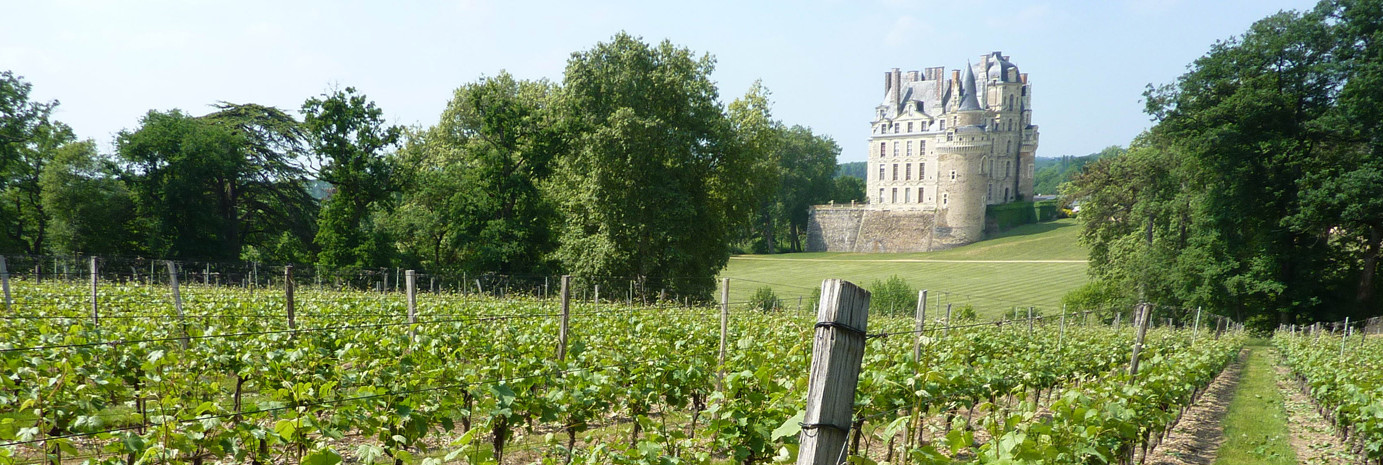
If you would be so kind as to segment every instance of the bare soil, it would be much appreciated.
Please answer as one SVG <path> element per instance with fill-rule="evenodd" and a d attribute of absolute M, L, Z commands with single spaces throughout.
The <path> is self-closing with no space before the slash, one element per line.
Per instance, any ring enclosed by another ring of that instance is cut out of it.
<path fill-rule="evenodd" d="M 1247 348 L 1240 355 L 1239 359 L 1219 374 L 1202 395 L 1185 414 L 1170 434 L 1156 449 L 1149 453 L 1145 463 L 1156 465 L 1208 465 L 1214 462 L 1218 449 L 1224 440 L 1222 422 L 1234 395 L 1246 358 Z"/>
<path fill-rule="evenodd" d="M 1349 453 L 1329 424 L 1316 410 L 1312 401 L 1302 390 L 1291 371 L 1282 362 L 1276 349 L 1270 351 L 1275 363 L 1278 387 L 1284 398 L 1291 444 L 1300 463 L 1304 465 L 1350 463 L 1356 459 Z"/>

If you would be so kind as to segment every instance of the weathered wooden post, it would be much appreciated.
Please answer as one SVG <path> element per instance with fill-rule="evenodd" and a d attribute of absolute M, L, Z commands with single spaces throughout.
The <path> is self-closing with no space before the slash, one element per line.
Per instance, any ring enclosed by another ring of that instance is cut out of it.
<path fill-rule="evenodd" d="M 286 309 L 287 321 L 289 329 L 297 329 L 295 315 L 294 286 L 292 272 L 293 266 L 287 265 L 284 270 Z"/>
<path fill-rule="evenodd" d="M 1034 307 L 1030 306 L 1028 309 L 1027 314 L 1028 332 L 1028 336 L 1030 337 L 1032 336 L 1034 319 L 1033 316 L 1034 311 Z"/>
<path fill-rule="evenodd" d="M 1060 320 L 1060 324 L 1058 346 L 1059 351 L 1063 347 L 1064 341 L 1064 335 L 1066 323 L 1066 305 L 1063 304 L 1061 317 Z"/>
<path fill-rule="evenodd" d="M 1135 323 L 1137 327 L 1135 342 L 1132 352 L 1132 356 L 1130 366 L 1130 373 L 1131 379 L 1137 375 L 1141 353 L 1146 333 L 1151 311 L 1150 305 L 1142 302 L 1139 306 L 1135 315 Z"/>
<path fill-rule="evenodd" d="M 5 307 L 7 311 L 13 309 L 13 305 L 10 291 L 9 274 L 7 267 L 6 258 L 2 255 L 0 255 L 0 285 L 3 289 Z"/>
<path fill-rule="evenodd" d="M 1348 315 L 1344 321 L 1344 326 L 1341 331 L 1342 337 L 1340 348 L 1340 357 L 1343 358 L 1345 351 L 1346 342 L 1350 336 L 1350 332 L 1351 328 L 1349 324 L 1350 320 Z"/>
<path fill-rule="evenodd" d="M 189 338 L 186 327 L 186 320 L 180 292 L 179 282 L 177 278 L 177 266 L 175 262 L 170 260 L 165 261 L 169 276 L 169 282 L 175 308 L 183 333 L 183 337 L 181 343 L 183 348 L 186 349 L 189 343 Z"/>
<path fill-rule="evenodd" d="M 410 343 L 416 343 L 416 329 L 417 319 L 416 296 L 416 271 L 410 269 L 405 272 L 408 321 L 410 325 L 409 331 Z"/>
<path fill-rule="evenodd" d="M 90 302 L 92 319 L 94 324 L 99 326 L 99 312 L 97 292 L 99 278 L 98 271 L 98 258 L 95 256 L 90 256 Z"/>
<path fill-rule="evenodd" d="M 913 353 L 915 362 L 920 361 L 921 347 L 921 343 L 925 326 L 927 297 L 928 291 L 926 290 L 919 291 L 916 312 L 914 347 Z"/>
<path fill-rule="evenodd" d="M 567 350 L 567 346 L 569 326 L 570 292 L 570 275 L 562 275 L 561 280 L 560 315 L 558 358 L 559 361 L 565 361 Z"/>
<path fill-rule="evenodd" d="M 843 460 L 843 450 L 851 430 L 854 400 L 866 338 L 867 322 L 870 293 L 848 282 L 836 279 L 828 279 L 822 283 L 821 306 L 815 331 L 806 406 L 797 461 L 797 465 L 838 464 Z"/>
<path fill-rule="evenodd" d="M 952 304 L 948 303 L 946 306 L 945 323 L 942 333 L 943 337 L 948 335 L 950 327 L 952 323 Z"/>
<path fill-rule="evenodd" d="M 717 382 L 717 390 L 723 390 L 723 384 L 725 361 L 727 353 L 728 327 L 729 319 L 728 302 L 730 278 L 723 278 L 720 299 L 720 332 L 718 361 Z"/>
<path fill-rule="evenodd" d="M 1202 307 L 1198 306 L 1193 326 L 1193 337 L 1192 341 L 1194 345 L 1197 338 L 1199 327 L 1199 322 L 1201 315 L 1201 308 Z"/>

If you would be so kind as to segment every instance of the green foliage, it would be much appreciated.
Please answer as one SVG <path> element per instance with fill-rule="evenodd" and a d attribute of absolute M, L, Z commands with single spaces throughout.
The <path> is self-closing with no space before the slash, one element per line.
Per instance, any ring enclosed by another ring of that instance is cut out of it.
<path fill-rule="evenodd" d="M 915 307 L 917 303 L 918 292 L 899 276 L 894 275 L 884 280 L 874 280 L 866 289 L 871 293 L 870 306 L 871 314 L 892 315 L 911 315 L 915 313 Z"/>
<path fill-rule="evenodd" d="M 125 179 L 134 198 L 137 215 L 136 226 L 142 235 L 143 248 L 157 257 L 194 257 L 225 260 L 239 259 L 245 245 L 259 246 L 279 241 L 285 231 L 304 243 L 310 243 L 313 233 L 311 220 L 317 206 L 306 190 L 306 172 L 300 164 L 302 134 L 295 120 L 278 109 L 251 104 L 222 104 L 215 113 L 195 118 L 176 110 L 165 112 L 151 111 L 142 119 L 140 129 L 121 132 L 117 137 L 117 153 L 126 166 Z"/>
<path fill-rule="evenodd" d="M 1091 246 L 1091 276 L 1169 306 L 1218 308 L 1270 327 L 1300 318 L 1337 320 L 1347 316 L 1374 315 L 1380 307 L 1377 273 L 1383 234 L 1383 191 L 1378 182 L 1383 156 L 1383 96 L 1377 92 L 1383 79 L 1383 42 L 1369 39 L 1377 34 L 1377 2 L 1323 1 L 1312 11 L 1278 13 L 1256 23 L 1242 36 L 1217 44 L 1174 84 L 1147 90 L 1147 108 L 1158 124 L 1133 144 L 1128 153 L 1089 164 L 1067 190 L 1070 197 L 1082 199 L 1083 240 Z"/>
<path fill-rule="evenodd" d="M 1034 192 L 1038 195 L 1051 195 L 1058 194 L 1060 185 L 1069 181 L 1082 170 L 1085 165 L 1100 159 L 1122 155 L 1126 150 L 1119 146 L 1110 146 L 1098 152 L 1082 156 L 1063 156 L 1059 158 L 1038 158 L 1034 176 Z"/>
<path fill-rule="evenodd" d="M 354 88 L 349 87 L 308 99 L 303 105 L 304 123 L 314 155 L 325 160 L 318 177 L 331 184 L 334 190 L 323 203 L 318 219 L 315 243 L 320 249 L 318 257 L 320 264 L 329 268 L 348 268 L 387 265 L 390 252 L 387 239 L 371 219 L 372 211 L 384 208 L 389 195 L 397 190 L 393 164 L 383 155 L 400 141 L 402 128 L 385 125 L 382 111 L 363 94 L 357 94 Z"/>
<path fill-rule="evenodd" d="M 835 173 L 835 178 L 848 177 L 852 177 L 862 181 L 866 180 L 867 172 L 867 162 L 862 161 L 858 162 L 851 162 L 841 163 L 837 165 Z"/>
<path fill-rule="evenodd" d="M 781 301 L 774 292 L 771 286 L 761 286 L 755 290 L 754 294 L 749 299 L 749 308 L 767 312 L 778 309 L 781 305 Z"/>
<path fill-rule="evenodd" d="M 714 61 L 666 41 L 654 47 L 624 33 L 587 51 L 572 54 L 566 69 L 562 103 L 573 144 L 572 154 L 560 161 L 552 191 L 564 219 L 555 256 L 570 273 L 592 276 L 637 276 L 646 279 L 646 288 L 666 288 L 679 295 L 708 298 L 715 285 L 713 275 L 726 264 L 734 221 L 755 199 L 749 176 L 757 162 L 744 156 L 716 99 L 717 91 L 710 77 Z"/>
<path fill-rule="evenodd" d="M 138 248 L 138 240 L 133 231 L 128 229 L 134 220 L 134 207 L 131 195 L 124 182 L 117 178 L 114 166 L 98 155 L 94 141 L 67 143 L 56 151 L 50 163 L 45 167 L 40 179 L 43 206 L 48 216 L 49 236 L 49 249 L 62 254 L 86 254 L 109 255 L 127 253 Z"/>
<path fill-rule="evenodd" d="M 1058 215 L 1058 202 L 1054 200 L 1034 201 L 1022 201 L 986 206 L 986 222 L 997 225 L 997 230 L 1001 232 L 1018 226 L 1057 219 Z"/>
<path fill-rule="evenodd" d="M 973 305 L 969 304 L 964 304 L 952 309 L 951 317 L 953 322 L 965 322 L 977 320 L 978 316 Z"/>
<path fill-rule="evenodd" d="M 457 88 L 436 126 L 412 136 L 401 154 L 399 166 L 403 191 L 402 200 L 389 215 L 389 228 L 404 252 L 429 271 L 459 274 L 464 271 L 535 272 L 546 270 L 548 255 L 556 248 L 554 229 L 558 221 L 553 201 L 540 187 L 550 178 L 555 162 L 566 146 L 554 108 L 556 87 L 545 81 L 518 81 L 505 72 Z"/>
<path fill-rule="evenodd" d="M 830 201 L 836 204 L 847 204 L 853 202 L 864 203 L 867 199 L 865 191 L 866 187 L 866 182 L 861 178 L 850 176 L 842 176 L 834 179 L 830 199 Z"/>

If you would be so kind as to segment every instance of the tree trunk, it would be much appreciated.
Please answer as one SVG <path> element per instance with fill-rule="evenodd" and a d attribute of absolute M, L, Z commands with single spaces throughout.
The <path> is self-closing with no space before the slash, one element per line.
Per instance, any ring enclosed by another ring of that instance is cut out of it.
<path fill-rule="evenodd" d="M 1377 224 L 1369 226 L 1369 241 L 1367 250 L 1364 257 L 1359 286 L 1356 296 L 1356 304 L 1360 314 L 1369 314 L 1373 308 L 1374 294 L 1374 280 L 1380 255 L 1380 249 L 1383 245 L 1383 225 Z"/>

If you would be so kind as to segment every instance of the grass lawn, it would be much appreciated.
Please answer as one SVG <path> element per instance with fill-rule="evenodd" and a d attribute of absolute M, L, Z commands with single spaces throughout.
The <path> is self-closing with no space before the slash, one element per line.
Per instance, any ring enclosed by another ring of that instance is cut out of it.
<path fill-rule="evenodd" d="M 1263 464 L 1297 464 L 1295 454 L 1290 444 L 1282 396 L 1278 389 L 1270 355 L 1270 348 L 1262 339 L 1251 342 L 1250 354 L 1238 387 L 1224 419 L 1224 442 L 1218 451 L 1214 465 Z"/>
<path fill-rule="evenodd" d="M 1078 224 L 1075 220 L 1067 219 L 1016 228 L 994 238 L 949 250 L 919 253 L 881 254 L 847 253 L 803 253 L 768 255 L 741 255 L 732 257 L 722 276 L 731 278 L 731 302 L 744 302 L 761 286 L 770 286 L 789 308 L 795 308 L 799 296 L 805 302 L 825 278 L 840 278 L 865 286 L 894 275 L 900 276 L 916 289 L 929 289 L 931 298 L 958 305 L 972 304 L 981 318 L 993 318 L 1019 307 L 1035 306 L 1049 314 L 1059 312 L 1061 296 L 1087 282 L 1086 249 L 1077 244 Z"/>

